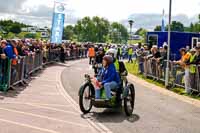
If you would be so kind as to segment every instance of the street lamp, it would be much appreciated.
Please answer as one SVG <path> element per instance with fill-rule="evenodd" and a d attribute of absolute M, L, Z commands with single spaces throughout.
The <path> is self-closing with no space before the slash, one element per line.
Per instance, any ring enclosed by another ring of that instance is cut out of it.
<path fill-rule="evenodd" d="M 132 29 L 134 21 L 132 19 L 128 19 L 130 20 L 128 21 L 130 26 L 130 36 L 132 32 Z"/>
<path fill-rule="evenodd" d="M 169 17 L 168 32 L 168 44 L 167 59 L 167 64 L 165 78 L 165 87 L 168 87 L 169 83 L 169 65 L 170 61 L 169 63 L 170 57 L 170 48 L 171 34 L 171 14 L 172 10 L 171 12 L 172 8 L 172 0 L 169 0 Z"/>

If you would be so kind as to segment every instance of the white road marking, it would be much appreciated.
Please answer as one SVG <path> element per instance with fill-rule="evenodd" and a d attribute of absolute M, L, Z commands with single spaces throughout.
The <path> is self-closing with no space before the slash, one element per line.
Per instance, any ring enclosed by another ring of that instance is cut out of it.
<path fill-rule="evenodd" d="M 53 104 L 39 103 L 28 103 L 14 102 L 0 102 L 2 104 L 29 104 L 34 105 L 47 106 L 51 106 L 64 107 L 70 107 L 73 105 L 67 105 Z"/>
<path fill-rule="evenodd" d="M 62 112 L 70 114 L 77 116 L 80 116 L 80 114 L 75 112 L 69 111 L 67 111 L 63 110 L 50 107 L 46 107 L 38 105 L 28 104 L 26 105 L 28 105 L 39 108 L 42 108 L 55 111 Z"/>
<path fill-rule="evenodd" d="M 21 111 L 14 110 L 14 109 L 0 108 L 0 110 L 2 110 L 16 113 L 20 114 L 27 115 L 40 118 L 51 120 L 59 122 L 63 122 L 69 124 L 82 127 L 87 128 L 89 127 L 87 126 L 86 126 L 83 124 L 78 124 L 74 122 L 62 120 L 50 117 L 42 115 L 32 114 L 34 113 L 29 113 Z"/>
<path fill-rule="evenodd" d="M 55 131 L 52 130 L 41 128 L 35 126 L 27 125 L 29 124 L 24 124 L 17 122 L 7 120 L 3 119 L 0 118 L 0 121 L 7 123 L 16 125 L 25 127 L 37 130 L 50 133 L 60 133 Z"/>
<path fill-rule="evenodd" d="M 61 77 L 58 75 L 61 75 L 61 71 L 60 73 L 57 73 L 57 79 L 59 82 L 57 89 L 58 87 L 58 89 L 66 100 L 71 103 L 72 103 L 72 104 L 75 110 L 76 109 L 80 114 L 81 112 L 78 105 L 74 100 L 66 91 L 63 86 L 61 82 Z M 112 131 L 107 128 L 107 127 L 100 123 L 91 121 L 91 120 L 87 118 L 86 120 L 87 120 L 89 124 L 91 124 L 92 127 L 96 129 L 102 133 L 112 133 Z M 69 86 L 67 86 L 71 88 L 73 87 Z"/>

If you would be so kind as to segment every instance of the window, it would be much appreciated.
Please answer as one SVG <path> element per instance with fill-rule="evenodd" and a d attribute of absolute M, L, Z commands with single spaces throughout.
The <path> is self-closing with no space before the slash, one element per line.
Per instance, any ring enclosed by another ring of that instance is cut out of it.
<path fill-rule="evenodd" d="M 154 45 L 158 45 L 158 35 L 149 35 L 148 38 L 149 48 L 150 48 Z"/>
<path fill-rule="evenodd" d="M 199 42 L 200 44 L 200 38 L 196 37 L 193 37 L 192 40 L 192 48 L 196 47 Z"/>

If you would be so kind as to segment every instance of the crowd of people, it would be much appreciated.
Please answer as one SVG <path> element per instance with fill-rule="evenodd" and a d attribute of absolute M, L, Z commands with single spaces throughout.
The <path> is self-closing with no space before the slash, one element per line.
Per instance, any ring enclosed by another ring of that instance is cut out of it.
<path fill-rule="evenodd" d="M 39 53 L 43 53 L 43 63 L 47 62 L 49 58 L 48 53 L 53 50 L 58 50 L 57 56 L 60 61 L 64 63 L 68 57 L 76 57 L 74 58 L 83 57 L 89 57 L 89 64 L 94 64 L 95 62 L 94 69 L 96 75 L 99 71 L 99 69 L 102 65 L 103 57 L 108 53 L 113 53 L 114 60 L 114 64 L 118 73 L 121 68 L 125 69 L 124 65 L 119 63 L 121 59 L 122 60 L 128 60 L 128 63 L 134 63 L 133 58 L 137 62 L 140 75 L 141 74 L 146 74 L 151 70 L 151 74 L 158 78 L 165 78 L 165 71 L 167 64 L 166 59 L 167 61 L 167 51 L 168 47 L 166 43 L 163 44 L 163 46 L 158 48 L 157 45 L 153 45 L 151 49 L 150 47 L 138 43 L 138 45 L 127 45 L 103 44 L 81 43 L 78 44 L 74 42 L 70 42 L 64 43 L 60 45 L 51 44 L 51 42 L 39 40 L 28 39 L 24 40 L 1 40 L 0 43 L 0 71 L 1 69 L 0 76 L 2 80 L 3 60 L 8 59 L 12 59 L 11 66 L 13 76 L 16 72 L 15 71 L 18 61 L 21 57 L 33 55 Z M 174 83 L 178 84 L 182 84 L 184 82 L 186 92 L 189 93 L 191 92 L 191 88 L 198 88 L 197 82 L 200 82 L 197 79 L 198 68 L 197 66 L 200 62 L 200 43 L 194 48 L 189 49 L 188 45 L 186 48 L 181 48 L 180 51 L 181 59 L 177 61 L 171 60 L 170 63 L 174 66 L 170 65 L 171 73 L 175 79 Z M 176 68 L 180 68 L 178 72 Z"/>
<path fill-rule="evenodd" d="M 92 45 L 90 46 L 88 55 L 90 56 L 89 64 L 92 64 L 93 60 L 97 64 L 101 63 L 104 55 L 109 51 L 114 51 L 117 60 L 124 60 L 124 59 L 128 60 L 128 63 L 133 63 L 133 59 L 135 60 L 138 65 L 138 70 L 140 74 L 150 74 L 157 80 L 162 79 L 160 78 L 165 79 L 167 63 L 167 56 L 168 46 L 165 42 L 162 47 L 158 47 L 157 45 L 154 45 L 150 48 L 139 43 L 138 45 L 108 45 L 110 44 L 104 45 Z M 170 77 L 171 75 L 173 79 L 173 84 L 184 85 L 185 85 L 185 90 L 187 94 L 191 93 L 191 90 L 195 90 L 200 91 L 198 87 L 199 77 L 198 65 L 200 64 L 200 44 L 198 44 L 195 48 L 191 48 L 188 46 L 185 48 L 181 48 L 180 51 L 180 56 L 181 56 L 180 60 L 176 60 L 171 58 L 169 62 L 170 73 Z M 94 67 L 95 73 L 99 72 L 98 71 L 97 67 Z M 115 64 L 115 66 L 117 70 L 119 69 L 119 65 Z"/>
<path fill-rule="evenodd" d="M 21 78 L 20 75 L 24 75 L 24 78 L 28 78 L 29 72 L 33 72 L 31 71 L 34 70 L 34 67 L 41 67 L 43 63 L 46 63 L 53 60 L 58 60 L 64 63 L 66 59 L 73 59 L 87 57 L 87 51 L 88 43 L 81 44 L 77 44 L 73 42 L 69 42 L 58 45 L 52 44 L 50 42 L 46 41 L 29 39 L 24 39 L 26 40 L 0 40 L 0 83 L 2 84 L 8 81 L 9 72 L 9 70 L 11 74 L 10 79 L 10 84 L 11 84 L 15 82 Z M 11 61 L 9 66 L 8 62 Z M 22 68 L 22 64 L 23 66 L 23 71 Z M 24 61 L 24 66 L 23 64 Z M 11 68 L 10 70 L 8 69 Z"/>

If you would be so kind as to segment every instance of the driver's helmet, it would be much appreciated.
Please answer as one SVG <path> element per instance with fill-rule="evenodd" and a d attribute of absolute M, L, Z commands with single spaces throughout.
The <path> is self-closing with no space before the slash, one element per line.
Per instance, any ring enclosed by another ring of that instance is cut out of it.
<path fill-rule="evenodd" d="M 106 53 L 106 55 L 110 55 L 114 58 L 117 58 L 117 50 L 113 48 L 109 49 Z"/>

